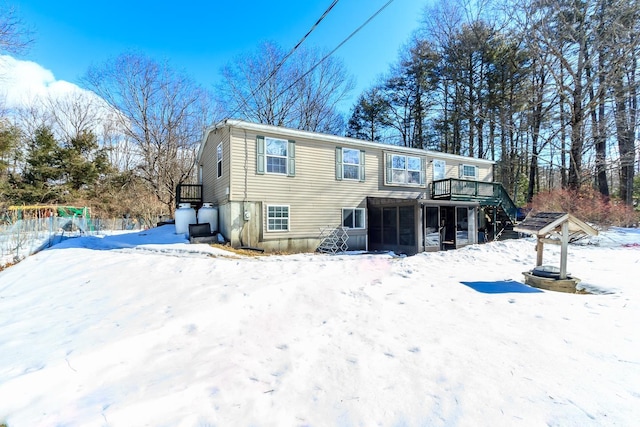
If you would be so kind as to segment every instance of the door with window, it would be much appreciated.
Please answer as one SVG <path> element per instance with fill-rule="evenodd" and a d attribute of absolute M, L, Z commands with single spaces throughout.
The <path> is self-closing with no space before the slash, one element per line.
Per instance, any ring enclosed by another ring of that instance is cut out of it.
<path fill-rule="evenodd" d="M 424 245 L 426 250 L 440 249 L 441 243 L 439 228 L 440 221 L 439 214 L 439 208 L 435 206 L 426 206 L 424 209 L 425 226 Z"/>

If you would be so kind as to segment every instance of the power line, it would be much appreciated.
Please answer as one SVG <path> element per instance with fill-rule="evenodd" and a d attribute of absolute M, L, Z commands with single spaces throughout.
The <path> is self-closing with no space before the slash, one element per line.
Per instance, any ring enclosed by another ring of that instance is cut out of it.
<path fill-rule="evenodd" d="M 300 40 L 283 58 L 274 68 L 264 80 L 250 93 L 249 98 L 254 97 L 257 92 L 277 73 L 287 60 L 302 44 L 308 37 L 319 25 L 325 18 L 338 2 L 340 0 L 334 0 L 309 30 Z M 233 116 L 239 110 L 246 105 L 248 101 L 245 99 L 240 106 L 239 106 L 229 115 Z M 275 97 L 278 98 L 282 93 Z"/>
<path fill-rule="evenodd" d="M 331 51 L 310 68 L 310 69 L 292 83 L 286 88 L 275 96 L 278 98 L 294 86 L 309 74 L 313 71 L 323 62 L 327 59 L 333 54 L 356 34 L 369 23 L 387 7 L 395 0 L 390 0 L 385 4 L 372 15 L 362 24 L 357 28 L 348 36 Z"/>

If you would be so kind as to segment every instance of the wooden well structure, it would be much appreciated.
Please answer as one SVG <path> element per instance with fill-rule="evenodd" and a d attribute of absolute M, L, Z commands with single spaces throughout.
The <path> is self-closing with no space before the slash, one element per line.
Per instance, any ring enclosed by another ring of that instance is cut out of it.
<path fill-rule="evenodd" d="M 568 276 L 567 269 L 568 242 L 587 235 L 597 236 L 598 231 L 589 225 L 568 213 L 548 212 L 540 212 L 529 216 L 523 221 L 514 227 L 514 231 L 532 235 L 537 237 L 537 255 L 536 268 L 528 272 L 523 273 L 527 284 L 545 289 L 573 292 L 580 279 Z M 559 271 L 544 275 L 538 274 L 546 270 L 537 268 L 542 268 L 544 244 L 553 244 L 561 246 L 561 255 Z"/>

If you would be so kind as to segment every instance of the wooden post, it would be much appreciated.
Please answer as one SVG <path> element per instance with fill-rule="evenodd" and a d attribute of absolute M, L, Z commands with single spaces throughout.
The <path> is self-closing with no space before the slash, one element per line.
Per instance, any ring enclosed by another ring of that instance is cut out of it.
<path fill-rule="evenodd" d="M 537 262 L 536 266 L 541 266 L 543 261 L 543 247 L 544 245 L 542 240 L 539 236 L 538 238 L 537 245 L 536 244 L 537 254 Z"/>
<path fill-rule="evenodd" d="M 563 280 L 567 279 L 567 259 L 568 251 L 569 229 L 569 225 L 568 221 L 562 222 L 561 247 L 560 277 L 558 279 Z"/>

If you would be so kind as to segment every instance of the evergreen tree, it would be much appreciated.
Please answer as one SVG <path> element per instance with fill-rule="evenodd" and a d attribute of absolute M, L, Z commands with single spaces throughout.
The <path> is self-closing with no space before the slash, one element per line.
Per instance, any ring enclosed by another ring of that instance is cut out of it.
<path fill-rule="evenodd" d="M 35 132 L 32 139 L 28 141 L 25 168 L 20 181 L 16 180 L 12 183 L 17 187 L 15 202 L 28 203 L 47 203 L 60 201 L 62 193 L 59 187 L 60 180 L 63 176 L 61 168 L 61 150 L 51 130 L 46 127 L 40 127 Z"/>
<path fill-rule="evenodd" d="M 366 91 L 358 99 L 348 123 L 346 136 L 366 140 L 375 141 L 379 141 L 382 137 L 381 131 L 389 124 L 389 105 L 382 95 L 381 91 L 377 86 Z"/>
<path fill-rule="evenodd" d="M 65 185 L 71 190 L 76 192 L 81 189 L 91 187 L 101 175 L 109 170 L 108 163 L 108 157 L 104 150 L 98 150 L 98 143 L 95 135 L 91 132 L 82 132 L 82 133 L 70 139 L 69 143 L 65 145 L 60 152 L 61 168 L 63 172 L 65 180 Z"/>

